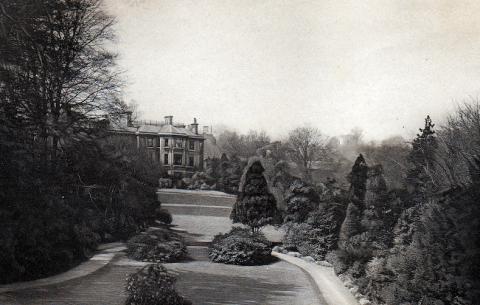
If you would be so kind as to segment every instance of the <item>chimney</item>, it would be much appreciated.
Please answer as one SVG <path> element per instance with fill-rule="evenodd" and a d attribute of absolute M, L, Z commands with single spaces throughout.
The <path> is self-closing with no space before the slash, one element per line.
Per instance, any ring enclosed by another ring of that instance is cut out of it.
<path fill-rule="evenodd" d="M 131 127 L 133 126 L 132 115 L 132 111 L 126 111 L 127 121 L 127 127 Z"/>
<path fill-rule="evenodd" d="M 203 134 L 209 134 L 209 126 L 203 126 Z"/>
<path fill-rule="evenodd" d="M 191 125 L 192 129 L 192 133 L 193 132 L 198 135 L 198 125 L 197 120 L 198 119 L 194 118 L 194 122 Z"/>
<path fill-rule="evenodd" d="M 168 125 L 172 125 L 173 123 L 173 116 L 170 115 L 168 116 L 163 117 L 165 118 L 165 124 Z"/>

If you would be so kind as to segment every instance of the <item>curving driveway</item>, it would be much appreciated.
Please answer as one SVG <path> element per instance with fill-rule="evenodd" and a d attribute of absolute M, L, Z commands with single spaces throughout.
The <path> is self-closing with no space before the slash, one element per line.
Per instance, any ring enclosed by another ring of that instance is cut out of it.
<path fill-rule="evenodd" d="M 283 261 L 279 261 L 269 265 L 247 267 L 210 263 L 207 258 L 207 250 L 204 243 L 212 238 L 216 233 L 228 231 L 232 224 L 226 216 L 228 207 L 233 202 L 231 197 L 222 198 L 222 194 L 215 194 L 209 197 L 202 193 L 190 192 L 187 197 L 175 195 L 176 204 L 183 205 L 181 214 L 171 206 L 176 229 L 182 230 L 190 243 L 189 250 L 192 261 L 179 263 L 165 264 L 168 269 L 177 274 L 177 291 L 198 305 L 247 305 L 251 304 L 266 305 L 304 305 L 325 304 L 310 278 L 300 269 Z M 112 261 L 93 272 L 88 268 L 93 262 L 87 262 L 68 272 L 72 276 L 60 275 L 52 278 L 64 277 L 61 282 L 47 278 L 40 286 L 24 287 L 20 284 L 22 289 L 8 292 L 0 293 L 0 305 L 89 305 L 124 304 L 126 297 L 125 292 L 126 276 L 146 264 L 127 259 L 121 248 L 117 247 Z M 274 239 L 278 239 L 281 233 L 271 228 L 267 235 Z M 215 206 L 224 206 L 223 215 L 218 215 L 218 209 L 208 207 L 211 203 Z M 193 211 L 197 214 L 204 209 L 208 215 L 196 215 L 187 211 Z M 83 271 L 87 274 L 77 278 L 76 273 Z M 191 207 L 200 203 L 207 208 Z M 162 200 L 166 207 L 168 201 Z"/>

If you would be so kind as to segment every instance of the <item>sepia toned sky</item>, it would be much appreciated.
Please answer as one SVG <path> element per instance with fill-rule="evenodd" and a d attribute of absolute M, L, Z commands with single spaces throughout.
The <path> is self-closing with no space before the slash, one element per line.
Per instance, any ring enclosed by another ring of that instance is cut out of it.
<path fill-rule="evenodd" d="M 396 134 L 411 137 L 423 123 L 423 117 L 429 113 L 436 122 L 453 109 L 456 102 L 480 96 L 480 1 L 425 0 L 421 1 L 350 0 L 306 1 L 258 0 L 105 0 L 109 12 L 117 18 L 116 31 L 120 67 L 125 70 L 126 86 L 126 100 L 136 100 L 145 119 L 162 120 L 164 115 L 173 115 L 175 120 L 189 123 L 195 115 L 202 125 L 227 125 L 241 132 L 251 129 L 264 130 L 275 137 L 282 137 L 295 127 L 306 124 L 317 127 L 329 135 L 342 135 L 357 127 L 363 129 L 367 139 L 380 139 Z"/>

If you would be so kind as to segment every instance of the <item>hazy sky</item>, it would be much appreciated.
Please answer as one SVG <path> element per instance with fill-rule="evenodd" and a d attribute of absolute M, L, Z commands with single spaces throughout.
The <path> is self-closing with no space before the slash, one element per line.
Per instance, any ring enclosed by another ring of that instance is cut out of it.
<path fill-rule="evenodd" d="M 244 133 L 250 129 L 264 130 L 276 137 L 284 136 L 291 128 L 305 124 L 316 126 L 329 135 L 343 134 L 355 127 L 363 128 L 367 138 L 378 139 L 394 134 L 411 137 L 422 124 L 424 115 L 429 114 L 437 120 L 453 109 L 456 102 L 480 95 L 480 1 L 435 0 L 431 1 L 343 0 L 315 1 L 247 0 L 190 1 L 136 0 L 105 0 L 111 12 L 117 19 L 119 66 L 126 71 L 126 100 L 134 99 L 139 104 L 144 118 L 162 120 L 164 115 L 172 114 L 177 121 L 189 123 L 195 115 L 205 125 L 226 124 Z"/>

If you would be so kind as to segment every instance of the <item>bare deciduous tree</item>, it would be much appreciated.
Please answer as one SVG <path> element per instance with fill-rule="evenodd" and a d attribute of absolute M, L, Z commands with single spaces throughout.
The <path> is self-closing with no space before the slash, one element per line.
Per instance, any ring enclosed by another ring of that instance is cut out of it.
<path fill-rule="evenodd" d="M 270 137 L 263 131 L 258 132 L 253 130 L 249 131 L 246 135 L 240 134 L 234 131 L 225 130 L 218 137 L 218 144 L 224 152 L 231 156 L 235 155 L 248 158 L 249 157 L 256 155 L 258 149 L 267 145 L 271 142 Z"/>
<path fill-rule="evenodd" d="M 311 181 L 311 169 L 313 161 L 322 160 L 328 153 L 327 139 L 317 128 L 306 126 L 304 127 L 299 127 L 291 131 L 288 138 L 289 154 L 291 160 L 295 162 L 302 172 L 304 177 L 307 181 Z"/>
<path fill-rule="evenodd" d="M 39 152 L 40 163 L 44 166 L 44 171 L 55 171 L 58 155 L 64 144 L 86 134 L 94 118 L 107 113 L 114 114 L 123 111 L 123 105 L 117 97 L 119 87 L 118 74 L 113 70 L 115 55 L 108 50 L 107 45 L 113 39 L 112 26 L 114 20 L 100 9 L 101 0 L 78 0 L 48 1 L 21 0 L 23 1 L 0 2 L 0 86 L 1 112 L 17 124 L 22 125 L 26 134 L 33 138 Z"/>
<path fill-rule="evenodd" d="M 459 105 L 454 113 L 449 116 L 444 126 L 437 132 L 438 136 L 439 147 L 436 154 L 436 177 L 441 185 L 448 187 L 470 184 L 470 167 L 475 157 L 480 155 L 480 102 L 474 99 L 472 102 Z"/>

